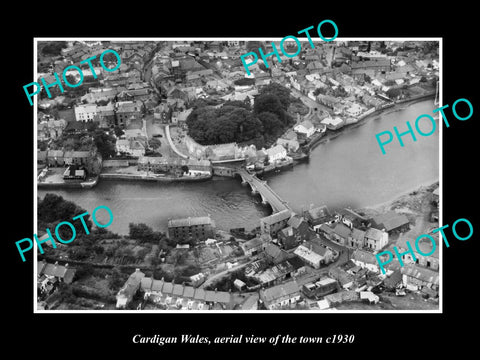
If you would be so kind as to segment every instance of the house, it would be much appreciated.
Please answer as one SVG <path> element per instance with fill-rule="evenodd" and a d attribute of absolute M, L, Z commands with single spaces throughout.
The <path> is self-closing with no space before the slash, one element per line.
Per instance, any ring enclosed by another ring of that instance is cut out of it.
<path fill-rule="evenodd" d="M 323 224 L 318 228 L 324 235 L 328 239 L 336 242 L 340 244 L 340 245 L 344 245 L 348 244 L 348 241 L 351 231 L 349 227 L 342 223 L 335 223 L 331 226 Z"/>
<path fill-rule="evenodd" d="M 89 151 L 65 151 L 63 156 L 64 160 L 64 164 L 69 165 L 74 165 L 72 164 L 81 165 L 86 165 L 95 155 L 93 152 Z"/>
<path fill-rule="evenodd" d="M 343 269 L 339 267 L 331 267 L 328 272 L 329 277 L 330 277 L 338 281 L 339 285 L 344 289 L 347 289 L 353 286 L 354 280 L 354 276 L 348 273 Z"/>
<path fill-rule="evenodd" d="M 62 150 L 47 150 L 47 163 L 49 166 L 56 167 L 62 166 L 65 164 L 64 159 L 64 151 Z"/>
<path fill-rule="evenodd" d="M 305 268 L 304 263 L 296 257 L 294 257 L 282 261 L 251 276 L 259 283 L 261 287 L 267 287 L 275 285 L 282 282 L 286 279 L 291 278 L 304 272 Z"/>
<path fill-rule="evenodd" d="M 278 264 L 290 258 L 291 256 L 285 251 L 276 245 L 272 243 L 264 243 L 263 246 L 263 250 L 265 257 L 265 259 L 269 262 L 274 264 Z"/>
<path fill-rule="evenodd" d="M 123 153 L 128 154 L 135 157 L 139 157 L 144 156 L 145 152 L 145 147 L 141 141 L 133 139 L 118 139 L 116 142 L 116 149 L 117 153 Z"/>
<path fill-rule="evenodd" d="M 378 261 L 373 253 L 360 249 L 356 249 L 353 253 L 351 259 L 355 264 L 355 265 L 359 266 L 363 269 L 365 268 L 371 271 L 376 273 L 380 272 Z"/>
<path fill-rule="evenodd" d="M 288 152 L 295 152 L 299 149 L 300 145 L 297 139 L 292 139 L 278 138 L 276 144 L 281 146 L 285 148 Z"/>
<path fill-rule="evenodd" d="M 376 216 L 371 219 L 371 226 L 375 228 L 381 230 L 385 230 L 389 234 L 397 232 L 403 232 L 409 230 L 410 223 L 407 217 L 403 214 L 399 214 L 393 210 L 386 213 Z"/>
<path fill-rule="evenodd" d="M 337 280 L 329 277 L 324 277 L 317 281 L 304 284 L 301 289 L 302 293 L 307 297 L 313 299 L 317 299 L 337 291 L 339 287 Z"/>
<path fill-rule="evenodd" d="M 367 70 L 372 70 L 376 72 L 379 72 L 383 74 L 391 70 L 391 64 L 390 59 L 383 57 L 370 57 L 369 60 L 353 60 L 350 64 L 352 71 L 360 72 L 364 72 Z"/>
<path fill-rule="evenodd" d="M 232 297 L 229 292 L 208 290 L 185 285 L 172 283 L 161 280 L 157 280 L 150 277 L 141 278 L 140 291 L 144 294 L 144 298 L 149 300 L 168 309 L 196 310 L 220 309 L 218 310 L 232 309 Z"/>
<path fill-rule="evenodd" d="M 279 309 L 290 306 L 294 306 L 297 302 L 301 300 L 301 295 L 300 288 L 295 280 L 282 284 L 274 286 L 270 288 L 260 290 L 259 295 L 261 305 L 262 304 L 269 310 Z"/>
<path fill-rule="evenodd" d="M 141 102 L 135 101 L 137 102 L 129 101 L 120 101 L 115 104 L 115 115 L 117 120 L 116 125 L 127 126 L 129 125 L 131 121 L 137 120 L 141 120 Z"/>
<path fill-rule="evenodd" d="M 252 239 L 240 244 L 240 246 L 246 256 L 252 256 L 256 255 L 260 252 L 261 252 L 263 248 L 264 242 L 261 238 L 256 237 Z"/>
<path fill-rule="evenodd" d="M 358 229 L 354 227 L 351 232 L 349 236 L 347 241 L 346 246 L 357 248 L 363 248 L 365 244 L 365 231 Z"/>
<path fill-rule="evenodd" d="M 204 217 L 191 217 L 180 219 L 172 219 L 168 221 L 168 232 L 169 238 L 178 241 L 199 240 L 205 240 L 209 238 L 214 237 L 215 225 L 214 221 L 209 216 Z"/>
<path fill-rule="evenodd" d="M 386 231 L 382 231 L 374 228 L 368 228 L 365 233 L 365 238 L 364 246 L 370 249 L 376 250 L 380 250 L 385 246 L 387 245 L 388 241 L 388 234 Z"/>
<path fill-rule="evenodd" d="M 59 265 L 58 262 L 53 263 L 47 263 L 45 259 L 42 260 L 37 262 L 37 277 L 45 276 L 45 277 L 53 279 L 54 277 L 58 281 L 63 282 L 69 285 L 73 280 L 77 269 L 69 267 L 67 262 L 65 265 Z"/>
<path fill-rule="evenodd" d="M 383 283 L 387 289 L 395 289 L 402 281 L 402 274 L 400 270 L 401 269 L 397 269 L 386 278 Z"/>
<path fill-rule="evenodd" d="M 124 285 L 119 291 L 116 296 L 117 301 L 116 306 L 118 308 L 124 308 L 132 301 L 133 297 L 139 289 L 141 284 L 142 280 L 146 275 L 137 268 L 134 273 L 131 274 L 127 280 Z"/>
<path fill-rule="evenodd" d="M 307 222 L 301 217 L 294 215 L 289 219 L 287 223 L 288 227 L 281 230 L 277 233 L 278 240 L 282 247 L 287 250 L 293 248 L 301 242 L 308 239 L 310 235 Z"/>
<path fill-rule="evenodd" d="M 233 283 L 233 284 L 239 291 L 243 291 L 247 286 L 246 287 L 246 283 L 243 282 L 243 281 L 239 279 L 235 279 Z"/>
<path fill-rule="evenodd" d="M 265 150 L 266 153 L 270 162 L 274 163 L 278 161 L 286 159 L 287 155 L 287 151 L 286 150 L 283 146 L 279 145 L 276 145 L 272 147 Z"/>
<path fill-rule="evenodd" d="M 304 245 L 300 245 L 295 249 L 294 254 L 307 264 L 315 269 L 319 269 L 321 265 L 324 261 L 324 257 L 318 254 L 311 249 Z"/>
<path fill-rule="evenodd" d="M 93 120 L 95 116 L 97 113 L 97 105 L 95 104 L 84 104 L 82 105 L 78 105 L 74 106 L 75 117 L 76 121 L 84 121 Z"/>
<path fill-rule="evenodd" d="M 85 180 L 86 178 L 86 173 L 85 169 L 81 168 L 80 169 L 78 165 L 70 165 L 65 171 L 63 175 L 63 179 L 66 180 Z"/>
<path fill-rule="evenodd" d="M 171 120 L 171 122 L 175 124 L 179 123 L 183 123 L 186 122 L 187 118 L 193 110 L 193 108 L 192 108 L 179 112 L 176 111 L 172 113 Z"/>
<path fill-rule="evenodd" d="M 415 264 L 427 268 L 438 271 L 439 267 L 439 248 L 437 240 L 435 238 L 435 250 L 433 244 L 431 240 L 424 238 L 421 239 L 417 244 L 419 252 L 416 249 L 414 240 L 409 240 L 402 236 L 397 240 L 396 245 L 399 253 L 402 253 L 401 259 L 404 264 Z M 415 259 L 414 260 L 410 252 L 407 243 L 408 241 L 415 255 Z"/>
<path fill-rule="evenodd" d="M 304 121 L 294 127 L 294 131 L 298 133 L 301 136 L 306 138 L 310 138 L 315 132 L 315 128 L 313 124 L 308 120 L 304 120 Z"/>
<path fill-rule="evenodd" d="M 403 285 L 407 287 L 407 289 L 412 290 L 422 290 L 423 286 L 429 288 L 437 292 L 439 288 L 439 272 L 413 265 L 406 265 L 401 268 L 402 277 Z"/>
<path fill-rule="evenodd" d="M 331 248 L 328 247 L 322 243 L 321 243 L 319 239 L 315 238 L 312 239 L 304 243 L 304 245 L 313 251 L 323 257 L 322 264 L 326 265 L 334 261 L 335 256 L 334 253 Z"/>
<path fill-rule="evenodd" d="M 344 126 L 345 124 L 345 122 L 341 119 L 338 117 L 331 118 L 333 117 L 327 117 L 321 121 L 321 124 L 324 124 L 327 128 L 328 129 L 332 130 L 336 130 Z"/>
<path fill-rule="evenodd" d="M 311 210 L 304 211 L 303 215 L 307 220 L 310 225 L 316 230 L 318 230 L 314 227 L 321 225 L 322 224 L 330 223 L 335 220 L 335 218 L 330 212 L 327 206 L 323 204 L 323 206 L 309 209 Z"/>
<path fill-rule="evenodd" d="M 281 211 L 260 219 L 260 227 L 262 233 L 266 233 L 273 237 L 277 235 L 280 230 L 287 226 L 289 220 L 292 215 L 290 210 L 286 209 Z"/>

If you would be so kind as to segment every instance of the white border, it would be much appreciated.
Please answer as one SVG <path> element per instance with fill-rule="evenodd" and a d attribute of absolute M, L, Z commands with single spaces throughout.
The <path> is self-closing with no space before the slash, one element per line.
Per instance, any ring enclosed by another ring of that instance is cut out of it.
<path fill-rule="evenodd" d="M 406 313 L 439 314 L 443 313 L 443 248 L 441 239 L 439 239 L 440 257 L 440 276 L 439 309 L 435 310 L 310 310 L 37 310 L 37 246 L 34 246 L 34 278 L 33 284 L 34 288 L 33 309 L 35 314 L 56 314 L 65 313 L 84 314 L 88 313 L 99 314 L 130 314 L 134 313 L 139 314 L 211 314 L 215 313 L 228 314 L 281 314 L 325 314 L 338 313 L 391 314 Z M 245 41 L 281 41 L 283 37 L 163 37 L 157 38 L 139 37 L 35 37 L 33 44 L 34 82 L 38 77 L 37 66 L 38 62 L 37 55 L 37 41 L 146 41 L 226 41 L 230 40 Z M 439 41 L 439 107 L 443 106 L 443 37 L 374 37 L 360 38 L 350 37 L 338 38 L 331 42 L 340 41 Z M 34 210 L 34 233 L 37 234 L 37 118 L 37 96 L 34 96 L 34 137 L 35 141 L 34 152 Z M 440 126 L 442 119 L 439 118 L 439 192 L 440 209 L 439 214 L 439 227 L 443 226 L 443 181 L 443 168 L 442 164 L 443 156 L 443 126 Z M 313 41 L 324 42 L 318 37 L 310 37 Z M 307 38 L 299 38 L 300 42 L 306 42 Z"/>

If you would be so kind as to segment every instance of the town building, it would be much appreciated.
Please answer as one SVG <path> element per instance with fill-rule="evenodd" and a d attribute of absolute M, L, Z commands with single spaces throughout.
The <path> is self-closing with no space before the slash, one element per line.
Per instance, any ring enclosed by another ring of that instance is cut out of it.
<path fill-rule="evenodd" d="M 141 118 L 141 102 L 135 101 L 137 102 L 129 101 L 123 101 L 121 102 L 116 102 L 115 107 L 116 125 L 124 126 L 128 126 L 131 121 L 140 120 Z"/>
<path fill-rule="evenodd" d="M 423 290 L 423 288 L 427 288 L 433 290 L 434 292 L 438 292 L 439 286 L 439 281 L 440 277 L 438 272 L 425 268 L 420 267 L 412 264 L 413 265 L 406 265 L 401 268 L 402 278 L 403 284 L 407 289 L 415 291 L 418 290 Z"/>
<path fill-rule="evenodd" d="M 294 214 L 288 221 L 287 224 L 288 226 L 277 233 L 278 241 L 284 249 L 288 250 L 296 246 L 303 241 L 308 240 L 310 236 L 308 225 L 305 219 Z"/>
<path fill-rule="evenodd" d="M 267 156 L 270 163 L 273 163 L 286 159 L 287 155 L 287 151 L 286 150 L 283 146 L 279 145 L 276 145 L 272 147 L 265 150 Z"/>
<path fill-rule="evenodd" d="M 272 310 L 291 307 L 296 305 L 302 298 L 299 286 L 295 280 L 282 284 L 278 285 L 265 289 L 260 290 L 259 295 L 259 299 L 260 303 L 264 305 L 267 310 Z"/>
<path fill-rule="evenodd" d="M 304 284 L 301 289 L 302 293 L 308 298 L 313 299 L 317 299 L 337 291 L 340 289 L 338 283 L 335 279 L 328 277 L 324 277 L 317 281 Z"/>
<path fill-rule="evenodd" d="M 141 284 L 142 280 L 146 275 L 137 268 L 134 273 L 131 274 L 127 280 L 124 285 L 119 291 L 116 296 L 117 301 L 116 306 L 118 308 L 125 308 L 132 300 L 134 296 L 139 289 Z"/>
<path fill-rule="evenodd" d="M 297 276 L 301 274 L 305 271 L 305 267 L 304 263 L 297 258 L 293 257 L 260 271 L 255 274 L 251 276 L 263 287 L 269 287 L 280 283 L 287 279 Z"/>
<path fill-rule="evenodd" d="M 233 309 L 233 304 L 231 292 L 208 290 L 201 288 L 197 288 L 182 284 L 177 284 L 160 280 L 153 279 L 152 277 L 142 277 L 140 284 L 140 291 L 144 294 L 144 298 L 166 309 L 193 310 L 228 310 Z"/>
<path fill-rule="evenodd" d="M 191 240 L 205 240 L 214 237 L 215 227 L 214 221 L 209 216 L 204 217 L 191 217 L 180 219 L 172 219 L 168 221 L 168 234 L 169 238 L 178 242 L 183 242 Z"/>
<path fill-rule="evenodd" d="M 373 272 L 378 273 L 380 272 L 378 261 L 373 253 L 365 250 L 360 249 L 356 249 L 353 253 L 351 257 L 351 259 L 356 266 L 360 266 L 363 269 L 367 269 Z"/>
<path fill-rule="evenodd" d="M 85 180 L 86 178 L 86 172 L 84 168 L 81 168 L 77 165 L 70 165 L 65 171 L 63 175 L 63 179 L 66 180 Z"/>
<path fill-rule="evenodd" d="M 59 265 L 57 261 L 53 264 L 49 263 L 44 259 L 37 262 L 37 276 L 40 280 L 43 276 L 44 277 L 52 279 L 56 279 L 58 281 L 68 284 L 72 283 L 76 272 L 76 268 L 69 267 L 68 262 L 64 265 Z"/>
<path fill-rule="evenodd" d="M 305 138 L 310 138 L 315 132 L 315 126 L 308 120 L 304 120 L 304 121 L 294 127 L 294 131 L 301 136 Z"/>
<path fill-rule="evenodd" d="M 329 130 L 336 130 L 342 128 L 345 124 L 345 123 L 341 118 L 337 117 L 331 118 L 333 117 L 329 117 L 324 119 L 321 121 L 321 124 L 325 125 Z"/>
<path fill-rule="evenodd" d="M 304 211 L 303 215 L 307 220 L 310 225 L 315 229 L 315 227 L 323 224 L 330 224 L 336 219 L 330 212 L 327 206 L 323 204 L 323 206 L 312 208 L 306 211 Z"/>
<path fill-rule="evenodd" d="M 263 249 L 264 242 L 261 238 L 257 237 L 240 244 L 240 246 L 246 256 L 252 256 L 256 255 L 262 251 Z"/>
<path fill-rule="evenodd" d="M 273 243 L 269 242 L 268 243 L 264 243 L 263 248 L 263 252 L 265 259 L 269 263 L 278 264 L 292 257 L 292 255 L 291 255 L 281 248 Z"/>
<path fill-rule="evenodd" d="M 294 254 L 307 264 L 315 269 L 319 269 L 321 265 L 324 260 L 323 256 L 320 255 L 315 252 L 309 248 L 303 245 L 300 245 L 294 250 Z"/>
<path fill-rule="evenodd" d="M 403 236 L 397 240 L 396 245 L 398 249 L 399 253 L 403 254 L 401 257 L 402 262 L 405 264 L 414 264 L 433 270 L 438 271 L 439 267 L 439 248 L 437 240 L 435 240 L 435 250 L 432 254 L 433 246 L 434 246 L 430 240 L 426 238 L 422 238 L 417 244 L 418 247 L 421 253 L 417 251 L 415 244 L 415 240 L 410 239 L 410 240 Z M 408 248 L 407 242 L 409 242 L 412 249 L 414 251 L 415 259 L 413 259 L 412 255 L 409 251 L 409 246 Z M 425 256 L 420 253 L 428 254 L 430 255 Z"/>
<path fill-rule="evenodd" d="M 390 235 L 396 232 L 403 232 L 409 230 L 410 223 L 407 217 L 403 214 L 399 214 L 394 211 L 389 211 L 389 212 L 372 217 L 371 222 L 371 226 L 377 229 L 381 230 L 385 230 Z"/>
<path fill-rule="evenodd" d="M 75 117 L 76 121 L 86 121 L 93 120 L 95 116 L 97 113 L 97 105 L 95 104 L 84 104 L 80 105 L 74 106 Z"/>
<path fill-rule="evenodd" d="M 287 226 L 289 220 L 292 215 L 290 210 L 286 209 L 281 211 L 260 219 L 260 227 L 262 233 L 266 233 L 273 237 L 275 237 L 280 230 Z"/>
<path fill-rule="evenodd" d="M 351 231 L 349 227 L 342 223 L 335 223 L 331 226 L 326 224 L 322 224 L 319 228 L 320 232 L 328 239 L 336 242 L 344 246 L 348 244 L 348 241 Z"/>
<path fill-rule="evenodd" d="M 354 227 L 351 232 L 348 238 L 348 240 L 346 245 L 350 247 L 359 248 L 363 248 L 365 245 L 365 231 L 358 229 Z"/>
<path fill-rule="evenodd" d="M 373 228 L 368 228 L 365 233 L 365 241 L 364 246 L 370 249 L 375 250 L 380 250 L 387 245 L 388 241 L 388 233 L 385 231 L 380 230 Z"/>

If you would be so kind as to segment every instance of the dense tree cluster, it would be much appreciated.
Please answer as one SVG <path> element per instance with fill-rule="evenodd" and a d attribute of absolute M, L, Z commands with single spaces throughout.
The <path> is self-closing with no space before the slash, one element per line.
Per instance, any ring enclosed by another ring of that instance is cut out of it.
<path fill-rule="evenodd" d="M 87 211 L 85 210 L 74 203 L 66 200 L 61 196 L 51 193 L 47 193 L 43 199 L 38 198 L 38 228 L 41 229 L 49 228 L 53 231 L 56 225 L 57 224 L 62 221 L 67 221 L 71 223 L 75 226 L 77 233 L 85 233 L 83 226 L 80 221 L 81 220 L 72 221 L 72 218 Z M 90 218 L 90 215 L 84 217 L 85 223 L 90 232 L 92 225 Z M 71 231 L 67 226 L 64 226 L 59 229 L 69 231 L 71 236 Z M 65 239 L 70 238 L 66 236 Z"/>
<path fill-rule="evenodd" d="M 279 84 L 274 83 L 263 88 L 255 99 L 253 109 L 248 102 L 234 101 L 228 101 L 218 108 L 201 103 L 196 104 L 192 113 L 188 116 L 187 121 L 190 136 L 200 143 L 205 145 L 234 142 L 251 142 L 261 146 L 269 139 L 277 136 L 293 123 L 293 118 L 286 112 L 291 102 L 290 91 Z"/>
<path fill-rule="evenodd" d="M 116 155 L 116 138 L 112 135 L 99 128 L 96 122 L 91 121 L 86 123 L 86 130 L 80 133 L 73 133 L 65 132 L 51 144 L 49 148 L 53 150 L 58 149 L 62 149 L 66 151 L 87 151 L 91 150 L 95 147 L 104 160 Z"/>

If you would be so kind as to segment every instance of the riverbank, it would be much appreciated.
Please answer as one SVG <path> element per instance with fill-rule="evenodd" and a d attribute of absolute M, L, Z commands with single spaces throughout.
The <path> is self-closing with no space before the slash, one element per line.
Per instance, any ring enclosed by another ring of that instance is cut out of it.
<path fill-rule="evenodd" d="M 99 178 L 97 175 L 97 177 L 87 180 L 88 181 L 68 180 L 66 181 L 62 179 L 57 181 L 50 181 L 46 182 L 42 181 L 37 181 L 37 188 L 42 189 L 61 189 L 65 188 L 70 189 L 90 189 L 96 186 L 98 182 Z"/>
<path fill-rule="evenodd" d="M 392 112 L 400 110 L 397 105 L 406 104 L 410 105 L 420 101 L 435 97 L 435 91 L 430 93 L 424 94 L 417 96 L 413 98 L 405 99 L 397 101 L 394 105 L 377 109 L 363 118 L 354 123 L 346 125 L 341 128 L 337 130 L 327 130 L 325 134 L 321 137 L 317 139 L 313 139 L 307 144 L 302 147 L 310 153 L 315 147 L 330 140 L 335 138 L 347 130 L 354 129 L 366 123 L 370 120 L 380 115 L 385 112 Z"/>
<path fill-rule="evenodd" d="M 167 183 L 180 182 L 195 182 L 204 181 L 212 179 L 213 175 L 212 174 L 208 175 L 192 176 L 193 177 L 187 176 L 178 177 L 168 176 L 162 176 L 159 174 L 151 174 L 147 175 L 137 174 L 115 173 L 100 173 L 100 178 L 107 180 L 114 180 L 137 181 L 135 180 Z"/>
<path fill-rule="evenodd" d="M 370 217 L 385 213 L 391 210 L 413 214 L 422 212 L 421 203 L 422 199 L 429 196 L 439 185 L 439 181 L 431 182 L 422 184 L 406 191 L 394 198 L 390 200 L 370 206 L 366 206 L 354 211 L 365 214 L 366 217 Z"/>

